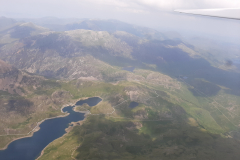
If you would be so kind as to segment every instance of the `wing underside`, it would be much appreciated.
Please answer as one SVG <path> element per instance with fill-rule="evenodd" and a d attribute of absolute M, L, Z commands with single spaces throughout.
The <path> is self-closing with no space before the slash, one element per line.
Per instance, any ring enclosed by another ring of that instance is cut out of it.
<path fill-rule="evenodd" d="M 235 19 L 240 20 L 240 8 L 229 8 L 225 9 L 204 9 L 188 10 L 174 10 L 177 12 L 189 14 L 193 14 L 198 15 L 207 16 L 218 17 L 222 18 Z"/>

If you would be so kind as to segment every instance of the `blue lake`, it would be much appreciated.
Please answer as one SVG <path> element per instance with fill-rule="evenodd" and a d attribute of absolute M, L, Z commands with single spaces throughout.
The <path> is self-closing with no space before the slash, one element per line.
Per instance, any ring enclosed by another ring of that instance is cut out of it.
<path fill-rule="evenodd" d="M 40 130 L 34 133 L 32 137 L 23 138 L 12 142 L 8 147 L 6 150 L 4 150 L 0 151 L 0 160 L 33 160 L 40 156 L 41 151 L 50 143 L 56 139 L 61 137 L 66 133 L 65 129 L 68 128 L 69 124 L 72 122 L 77 122 L 84 119 L 84 114 L 82 113 L 72 111 L 73 107 L 74 106 L 71 106 L 63 108 L 63 112 L 67 112 L 70 114 L 69 115 L 65 117 L 61 117 L 47 120 L 40 124 Z M 95 97 L 84 100 L 84 103 L 88 103 L 89 106 L 93 106 L 99 103 L 99 99 L 96 99 L 96 97 Z M 81 102 L 79 101 L 79 103 L 83 103 Z"/>
<path fill-rule="evenodd" d="M 84 105 L 82 104 L 86 103 L 91 107 L 97 105 L 100 101 L 101 103 L 102 99 L 98 97 L 91 97 L 93 98 L 84 99 L 86 100 L 81 100 L 76 103 L 76 105 Z"/>
<path fill-rule="evenodd" d="M 138 103 L 133 101 L 133 102 L 130 103 L 129 108 L 133 108 L 132 109 L 138 106 L 140 104 Z"/>

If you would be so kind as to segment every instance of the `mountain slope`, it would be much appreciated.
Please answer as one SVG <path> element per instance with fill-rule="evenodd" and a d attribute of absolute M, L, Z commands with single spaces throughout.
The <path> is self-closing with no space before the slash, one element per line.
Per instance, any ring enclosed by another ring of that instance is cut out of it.
<path fill-rule="evenodd" d="M 28 73 L 19 70 L 15 68 L 1 60 L 0 61 L 0 125 L 0 148 L 5 147 L 8 143 L 17 138 L 21 137 L 30 136 L 31 131 L 36 127 L 36 123 L 46 118 L 54 117 L 62 114 L 60 110 L 62 104 L 66 104 L 71 99 L 71 95 L 65 90 L 60 90 L 60 84 L 55 81 L 48 80 L 42 77 L 35 75 L 31 75 Z"/>
<path fill-rule="evenodd" d="M 9 44 L 7 47 L 11 47 L 11 43 L 17 42 L 19 40 L 23 38 L 35 35 L 41 33 L 49 31 L 48 29 L 35 25 L 31 23 L 14 23 L 13 25 L 9 26 L 1 31 L 0 32 L 0 46 L 3 46 Z"/>
<path fill-rule="evenodd" d="M 20 82 L 21 82 L 23 77 L 21 73 L 15 68 L 1 60 L 0 61 L 0 90 L 5 91 L 11 94 L 17 93 L 19 94 L 23 94 L 21 90 L 21 89 L 17 88 L 20 86 Z"/>
<path fill-rule="evenodd" d="M 115 57 L 115 56 L 122 57 L 131 57 L 131 47 L 125 43 L 106 32 L 98 32 L 82 30 L 78 30 L 61 33 L 53 33 L 49 32 L 38 35 L 25 38 L 16 43 L 11 47 L 7 45 L 1 48 L 1 58 L 10 63 L 15 65 L 18 69 L 23 69 L 31 73 L 35 73 L 49 77 L 54 78 L 68 78 L 70 79 L 84 77 L 90 77 L 92 76 L 98 79 L 102 79 L 102 75 L 103 68 L 112 68 L 108 65 L 91 56 L 92 55 L 102 55 L 102 54 Z"/>
<path fill-rule="evenodd" d="M 0 31 L 5 29 L 15 24 L 16 22 L 17 24 L 17 21 L 13 19 L 4 17 L 0 17 Z"/>
<path fill-rule="evenodd" d="M 66 26 L 66 30 L 72 30 L 81 29 L 99 31 L 106 31 L 112 33 L 118 31 L 122 31 L 130 33 L 139 37 L 144 37 L 148 39 L 151 39 L 164 40 L 165 38 L 163 34 L 155 30 L 143 27 L 138 27 L 140 26 L 133 25 L 119 21 L 115 20 L 98 20 L 90 19 L 88 20 L 84 20 L 78 23 L 68 24 Z"/>
<path fill-rule="evenodd" d="M 121 26 L 117 28 L 108 24 L 116 22 L 108 20 L 104 27 L 94 20 L 86 24 L 92 30 L 79 29 L 61 32 L 46 31 L 40 29 L 38 33 L 31 29 L 11 42 L 0 47 L 0 58 L 15 66 L 21 74 L 13 74 L 11 79 L 3 79 L 4 83 L 8 81 L 21 88 L 22 93 L 12 90 L 7 94 L 3 92 L 1 102 L 1 128 L 2 134 L 9 134 L 24 133 L 31 130 L 35 123 L 45 118 L 61 115 L 60 110 L 61 106 L 70 102 L 74 103 L 80 99 L 97 96 L 103 98 L 103 103 L 91 108 L 85 105 L 80 107 L 80 111 L 88 109 L 92 114 L 101 114 L 93 117 L 89 116 L 80 126 L 76 126 L 64 139 L 57 140 L 47 148 L 43 159 L 50 159 L 54 157 L 58 157 L 67 159 L 73 156 L 79 159 L 101 159 L 105 158 L 118 159 L 141 159 L 160 159 L 177 159 L 199 158 L 203 159 L 224 158 L 225 154 L 234 159 L 238 158 L 239 141 L 231 139 L 231 131 L 238 130 L 240 122 L 240 109 L 238 74 L 234 72 L 225 71 L 214 67 L 189 45 L 184 43 L 180 40 L 160 40 L 144 37 L 143 31 L 130 26 L 127 29 Z M 13 70 L 8 64 L 1 62 L 3 75 Z M 7 136 L 1 139 L 2 145 L 17 137 Z M 132 101 L 140 103 L 137 107 L 132 109 L 128 106 Z M 1 34 L 10 36 L 14 30 L 10 29 Z M 132 72 L 126 71 L 121 68 L 130 66 L 134 68 Z M 110 25 L 109 31 L 95 31 L 97 26 L 102 30 L 107 30 L 106 25 Z M 61 148 L 67 150 L 66 152 L 57 152 Z M 136 29 L 136 33 L 129 33 L 131 29 Z M 233 155 L 228 151 L 229 145 Z M 18 80 L 19 75 L 24 78 Z M 11 121 L 15 117 L 18 121 Z M 8 92 L 7 87 L 2 89 Z M 224 154 L 219 156 L 218 151 Z M 29 25 L 30 29 L 36 27 Z M 222 146 L 216 148 L 216 144 Z"/>

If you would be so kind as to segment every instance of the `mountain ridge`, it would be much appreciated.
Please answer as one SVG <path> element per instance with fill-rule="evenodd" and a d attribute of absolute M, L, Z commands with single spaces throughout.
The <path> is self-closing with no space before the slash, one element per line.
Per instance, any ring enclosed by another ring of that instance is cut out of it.
<path fill-rule="evenodd" d="M 15 134 L 23 134 L 28 131 L 38 122 L 44 119 L 62 115 L 61 110 L 62 106 L 87 97 L 101 97 L 103 101 L 98 105 L 91 108 L 86 105 L 78 106 L 74 109 L 78 111 L 90 110 L 93 115 L 87 115 L 85 121 L 69 127 L 69 133 L 49 145 L 44 152 L 42 159 L 51 159 L 55 157 L 62 159 L 73 157 L 91 159 L 107 158 L 130 159 L 153 159 L 185 159 L 193 157 L 203 159 L 224 158 L 222 154 L 237 160 L 240 146 L 237 136 L 230 131 L 239 131 L 240 120 L 238 86 L 238 73 L 220 69 L 215 67 L 190 45 L 179 39 L 164 39 L 154 31 L 142 28 L 138 29 L 131 25 L 122 24 L 119 31 L 112 25 L 108 31 L 101 31 L 110 23 L 115 23 L 115 21 L 104 21 L 102 25 L 98 20 L 83 20 L 87 29 L 81 29 L 57 32 L 27 23 L 20 23 L 0 33 L 0 58 L 7 62 L 0 61 L 0 72 L 3 76 L 0 82 L 4 82 L 2 86 L 6 84 L 12 89 L 2 88 L 0 103 L 0 134 L 5 135 L 0 138 L 0 146 L 4 146 L 8 142 L 19 137 Z M 130 108 L 129 104 L 133 101 L 139 103 L 138 107 Z M 132 67 L 131 71 L 124 70 L 125 67 Z M 8 133 L 15 135 L 9 138 Z M 135 32 L 130 33 L 133 28 Z M 146 32 L 151 35 L 147 37 Z"/>

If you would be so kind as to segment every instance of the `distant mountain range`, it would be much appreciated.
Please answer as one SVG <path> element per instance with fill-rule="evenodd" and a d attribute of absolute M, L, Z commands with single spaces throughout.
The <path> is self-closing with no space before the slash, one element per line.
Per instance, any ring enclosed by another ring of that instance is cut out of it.
<path fill-rule="evenodd" d="M 17 23 L 9 28 L 2 31 L 0 39 L 2 47 L 0 48 L 1 52 L 0 58 L 14 65 L 18 68 L 27 70 L 29 72 L 38 74 L 54 78 L 67 78 L 71 77 L 78 78 L 82 76 L 94 76 L 89 74 L 93 74 L 100 79 L 101 76 L 98 68 L 94 67 L 85 68 L 85 67 L 76 68 L 72 66 L 76 63 L 80 64 L 81 59 L 85 59 L 86 62 L 91 66 L 95 63 L 90 62 L 95 58 L 85 58 L 91 56 L 96 58 L 95 60 L 101 63 L 104 61 L 108 63 L 116 63 L 116 57 L 122 58 L 122 61 L 118 61 L 116 65 L 129 64 L 135 63 L 140 66 L 147 67 L 141 61 L 137 61 L 133 56 L 138 51 L 139 48 L 150 43 L 156 43 L 153 41 L 158 41 L 162 44 L 167 46 L 168 42 L 176 45 L 181 43 L 181 41 L 160 41 L 158 40 L 164 40 L 163 34 L 151 29 L 139 27 L 117 21 L 109 20 L 110 21 L 86 20 L 81 23 L 67 25 L 70 31 L 58 32 L 54 32 L 42 27 L 40 27 L 31 23 Z M 77 70 L 80 75 L 76 74 L 75 70 Z M 89 69 L 95 69 L 90 73 Z M 71 64 L 72 59 L 75 62 Z M 187 48 L 183 43 L 182 45 Z M 69 73 L 70 70 L 73 73 Z"/>
<path fill-rule="evenodd" d="M 82 22 L 73 24 L 66 24 L 66 31 L 58 32 L 41 27 L 31 23 L 17 23 L 13 26 L 1 31 L 0 36 L 1 47 L 0 50 L 0 58 L 13 65 L 19 69 L 23 69 L 31 73 L 42 75 L 51 78 L 70 79 L 93 76 L 98 79 L 103 79 L 102 72 L 100 67 L 96 67 L 95 62 L 102 66 L 107 64 L 123 67 L 126 65 L 150 69 L 148 65 L 156 65 L 155 69 L 176 78 L 181 75 L 186 75 L 190 78 L 203 78 L 210 82 L 219 84 L 234 90 L 239 89 L 237 80 L 239 73 L 229 72 L 212 66 L 210 62 L 213 62 L 206 57 L 193 46 L 179 39 L 169 39 L 161 33 L 152 29 L 140 27 L 113 20 L 83 20 Z M 223 80 L 215 77 L 224 77 Z M 6 17 L 2 19 L 6 22 Z"/>

